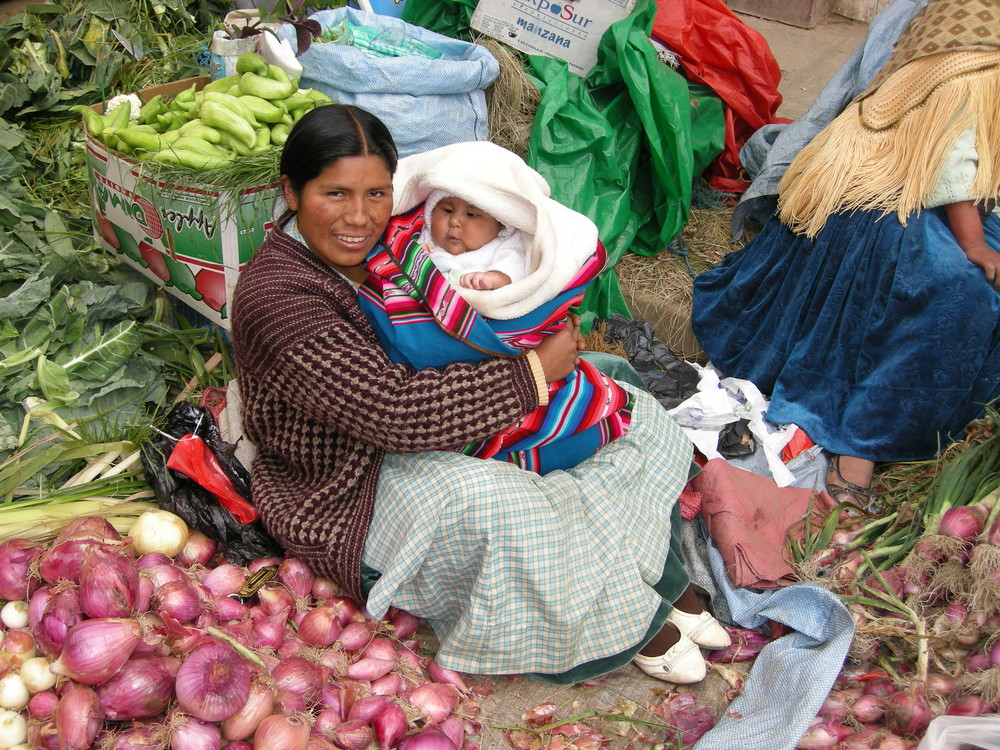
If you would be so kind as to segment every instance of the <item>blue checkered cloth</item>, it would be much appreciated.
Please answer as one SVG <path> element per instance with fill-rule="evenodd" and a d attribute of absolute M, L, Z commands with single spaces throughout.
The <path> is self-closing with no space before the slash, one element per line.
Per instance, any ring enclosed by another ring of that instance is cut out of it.
<path fill-rule="evenodd" d="M 391 605 L 428 619 L 441 643 L 436 659 L 445 667 L 467 673 L 490 674 L 560 673 L 589 662 L 621 654 L 648 638 L 647 630 L 665 601 L 652 587 L 663 580 L 677 579 L 677 595 L 689 581 L 677 554 L 671 555 L 671 518 L 691 467 L 692 445 L 663 407 L 649 394 L 638 391 L 630 431 L 572 469 L 539 476 L 510 464 L 443 452 L 387 455 L 379 477 L 374 512 L 363 556 L 364 564 L 382 573 L 368 595 L 369 614 L 381 618 Z"/>

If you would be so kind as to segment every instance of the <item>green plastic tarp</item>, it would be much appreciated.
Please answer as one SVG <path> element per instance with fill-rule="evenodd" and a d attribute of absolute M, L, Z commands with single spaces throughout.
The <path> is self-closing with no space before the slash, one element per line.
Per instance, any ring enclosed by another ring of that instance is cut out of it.
<path fill-rule="evenodd" d="M 725 126 L 722 100 L 707 87 L 693 84 L 660 60 L 649 39 L 656 11 L 654 0 L 637 0 L 634 10 L 626 19 L 612 25 L 600 40 L 597 65 L 583 78 L 571 72 L 564 61 L 538 55 L 524 55 L 525 69 L 542 94 L 532 125 L 526 161 L 548 180 L 553 198 L 593 219 L 610 257 L 609 266 L 589 289 L 579 310 L 586 331 L 595 319 L 609 318 L 614 311 L 631 318 L 612 268 L 627 250 L 647 257 L 661 252 L 686 224 L 694 181 L 724 148 Z M 455 38 L 470 38 L 470 21 L 478 0 L 407 0 L 403 20 Z"/>

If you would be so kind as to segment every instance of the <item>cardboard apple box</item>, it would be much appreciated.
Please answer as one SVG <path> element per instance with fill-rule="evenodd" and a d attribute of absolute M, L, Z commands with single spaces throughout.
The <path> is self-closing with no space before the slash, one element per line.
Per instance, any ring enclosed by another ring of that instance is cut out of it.
<path fill-rule="evenodd" d="M 202 185 L 169 185 L 152 181 L 141 164 L 120 153 L 111 151 L 98 139 L 88 136 L 86 145 L 95 240 L 212 323 L 228 331 L 228 311 L 239 273 L 274 223 L 276 200 L 280 193 L 278 183 L 252 187 L 235 195 L 230 191 L 213 189 Z M 143 103 L 160 93 L 166 98 L 197 83 L 199 89 L 211 79 L 205 76 L 152 87 L 137 92 Z"/>

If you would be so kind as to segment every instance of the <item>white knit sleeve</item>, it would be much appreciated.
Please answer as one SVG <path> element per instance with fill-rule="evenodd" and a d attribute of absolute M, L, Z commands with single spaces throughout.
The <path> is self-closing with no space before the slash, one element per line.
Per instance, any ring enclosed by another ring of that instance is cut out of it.
<path fill-rule="evenodd" d="M 962 201 L 973 200 L 972 185 L 975 178 L 979 160 L 976 146 L 974 129 L 969 128 L 959 136 L 943 167 L 934 189 L 925 204 L 928 209 Z"/>

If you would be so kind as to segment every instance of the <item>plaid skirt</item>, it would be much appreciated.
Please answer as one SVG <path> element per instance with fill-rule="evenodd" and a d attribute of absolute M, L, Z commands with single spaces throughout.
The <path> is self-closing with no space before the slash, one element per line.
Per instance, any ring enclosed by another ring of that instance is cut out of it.
<path fill-rule="evenodd" d="M 630 430 L 573 469 L 552 471 L 542 476 L 507 463 L 446 452 L 386 455 L 378 483 L 374 510 L 362 562 L 380 574 L 369 594 L 367 606 L 371 616 L 382 617 L 391 605 L 428 620 L 439 640 L 438 663 L 460 672 L 483 674 L 527 674 L 559 684 L 578 681 L 623 666 L 658 631 L 673 602 L 689 583 L 680 551 L 678 498 L 692 470 L 692 444 L 653 396 L 638 390 Z"/>

